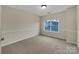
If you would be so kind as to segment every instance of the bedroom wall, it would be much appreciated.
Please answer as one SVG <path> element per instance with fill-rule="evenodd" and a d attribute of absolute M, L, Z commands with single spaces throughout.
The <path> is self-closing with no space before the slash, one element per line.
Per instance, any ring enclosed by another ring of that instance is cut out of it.
<path fill-rule="evenodd" d="M 15 42 L 29 38 L 35 36 L 39 34 L 39 17 L 35 15 L 30 13 L 30 12 L 17 9 L 6 6 L 2 6 L 2 36 L 3 36 L 5 40 L 2 42 L 2 46 L 3 46 L 14 43 Z"/>
<path fill-rule="evenodd" d="M 76 6 L 75 6 L 71 8 L 68 8 L 67 12 L 66 10 L 66 16 L 65 21 L 66 19 L 66 26 L 65 24 L 66 30 L 66 36 L 67 42 L 77 44 L 77 19 L 76 15 L 77 17 L 76 10 Z"/>
<path fill-rule="evenodd" d="M 0 6 L 0 40 L 1 38 L 1 4 Z M 1 39 L 0 41 L 0 54 L 1 52 Z"/>
<path fill-rule="evenodd" d="M 45 16 L 42 16 L 41 19 L 40 25 L 41 24 L 40 28 L 41 28 L 40 32 L 41 34 L 49 36 L 58 38 L 63 39 L 70 43 L 77 44 L 77 25 L 76 21 L 77 23 L 76 18 L 76 6 L 74 6 L 72 7 L 67 9 L 61 12 L 59 12 Z M 59 26 L 59 32 L 58 33 L 52 32 L 45 32 L 44 30 L 44 26 L 43 28 L 44 24 L 43 24 L 45 20 L 47 20 L 48 19 L 52 19 L 50 20 L 54 19 L 58 19 L 60 21 Z"/>
<path fill-rule="evenodd" d="M 79 4 L 77 7 L 77 45 L 79 49 Z"/>
<path fill-rule="evenodd" d="M 50 14 L 52 15 L 42 16 L 41 19 L 41 34 L 42 34 L 53 37 L 65 39 L 64 29 L 65 27 L 64 28 L 65 24 L 64 20 L 66 20 L 64 18 L 65 12 L 58 12 L 60 13 Z M 59 28 L 60 26 L 59 30 L 59 33 L 51 32 L 45 32 L 44 29 L 44 21 L 48 19 L 53 20 L 54 19 L 58 19 L 60 23 Z M 64 34 L 64 35 L 63 36 L 63 34 Z"/>

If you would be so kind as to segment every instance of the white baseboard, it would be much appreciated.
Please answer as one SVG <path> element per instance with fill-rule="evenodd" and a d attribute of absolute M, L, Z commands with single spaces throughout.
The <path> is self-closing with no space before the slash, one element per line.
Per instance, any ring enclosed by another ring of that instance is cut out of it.
<path fill-rule="evenodd" d="M 1 46 L 1 47 L 9 45 L 20 41 L 33 37 L 39 35 L 37 32 L 36 34 L 32 34 L 27 36 L 23 38 L 12 41 L 11 41 L 7 43 L 3 43 L 2 41 Z"/>

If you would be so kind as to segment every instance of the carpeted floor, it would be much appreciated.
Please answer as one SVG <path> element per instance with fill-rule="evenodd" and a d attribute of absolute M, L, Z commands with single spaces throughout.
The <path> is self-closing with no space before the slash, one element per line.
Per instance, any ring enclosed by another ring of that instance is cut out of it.
<path fill-rule="evenodd" d="M 44 36 L 40 36 L 42 35 L 38 36 L 32 38 L 26 39 L 22 41 L 16 43 L 3 47 L 2 48 L 2 53 L 5 54 L 78 54 L 79 52 L 79 50 L 76 46 L 76 45 L 69 44 L 67 43 L 63 40 L 52 38 Z"/>

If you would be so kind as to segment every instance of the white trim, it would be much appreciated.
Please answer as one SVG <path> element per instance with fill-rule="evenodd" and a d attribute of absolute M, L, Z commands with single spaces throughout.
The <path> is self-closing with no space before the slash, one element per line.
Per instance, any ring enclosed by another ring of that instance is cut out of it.
<path fill-rule="evenodd" d="M 1 44 L 2 47 L 5 46 L 18 42 L 29 38 L 39 35 L 37 32 L 36 34 L 32 34 L 28 35 L 28 38 L 27 36 L 22 39 L 16 40 L 17 41 L 12 41 L 8 43 L 5 43 L 4 42 L 4 45 L 2 41 Z"/>

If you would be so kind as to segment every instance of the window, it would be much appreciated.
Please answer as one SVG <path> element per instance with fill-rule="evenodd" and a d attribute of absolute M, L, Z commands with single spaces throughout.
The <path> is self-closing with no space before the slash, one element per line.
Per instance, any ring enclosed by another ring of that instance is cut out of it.
<path fill-rule="evenodd" d="M 59 32 L 59 20 L 45 20 L 44 23 L 44 30 L 50 32 Z"/>

